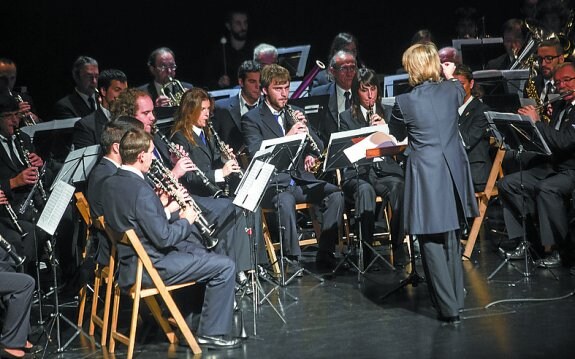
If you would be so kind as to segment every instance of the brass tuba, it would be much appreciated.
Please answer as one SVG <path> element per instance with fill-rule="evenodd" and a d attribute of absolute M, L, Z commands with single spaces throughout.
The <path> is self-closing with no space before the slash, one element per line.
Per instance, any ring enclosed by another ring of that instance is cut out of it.
<path fill-rule="evenodd" d="M 180 81 L 171 77 L 168 77 L 168 82 L 162 86 L 161 91 L 161 95 L 168 97 L 170 100 L 170 106 L 179 106 L 183 95 L 187 91 L 183 86 Z"/>

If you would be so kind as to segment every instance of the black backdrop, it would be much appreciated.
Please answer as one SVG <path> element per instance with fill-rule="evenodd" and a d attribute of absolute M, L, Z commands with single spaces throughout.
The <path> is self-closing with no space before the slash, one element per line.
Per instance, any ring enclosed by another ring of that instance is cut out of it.
<path fill-rule="evenodd" d="M 438 46 L 449 45 L 455 26 L 454 8 L 465 3 L 453 0 L 418 2 L 398 1 L 304 1 L 300 0 L 282 1 L 161 1 L 69 1 L 35 1 L 17 0 L 2 5 L 0 56 L 12 58 L 17 64 L 19 72 L 17 85 L 26 85 L 35 100 L 40 115 L 48 116 L 53 103 L 71 90 L 73 84 L 70 71 L 72 62 L 79 55 L 88 55 L 98 60 L 101 69 L 116 68 L 125 71 L 132 87 L 150 80 L 145 62 L 150 51 L 159 46 L 167 46 L 175 50 L 178 67 L 177 78 L 193 83 L 202 77 L 202 66 L 207 48 L 218 43 L 224 32 L 224 12 L 232 7 L 246 9 L 250 15 L 249 36 L 257 42 L 267 42 L 279 47 L 307 44 L 312 44 L 308 68 L 317 58 L 325 62 L 331 39 L 340 31 L 349 31 L 358 37 L 360 54 L 366 65 L 383 74 L 394 73 L 401 65 L 401 56 L 414 32 L 422 28 L 429 28 L 435 35 Z M 518 7 L 522 0 L 471 2 L 466 3 L 475 7 L 485 16 L 486 34 L 499 37 L 501 25 L 508 17 L 520 17 Z"/>

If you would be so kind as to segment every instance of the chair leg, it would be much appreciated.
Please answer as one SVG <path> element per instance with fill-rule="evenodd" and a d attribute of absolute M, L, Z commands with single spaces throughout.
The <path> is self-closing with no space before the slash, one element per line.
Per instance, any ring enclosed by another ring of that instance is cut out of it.
<path fill-rule="evenodd" d="M 269 259 L 269 260 L 272 265 L 273 272 L 277 275 L 281 273 L 277 257 L 273 244 L 265 216 L 265 213 L 262 212 L 262 226 L 263 232 L 264 242 Z"/>
<path fill-rule="evenodd" d="M 95 332 L 95 324 L 101 324 L 96 322 L 98 317 L 97 314 L 99 294 L 101 283 L 101 270 L 98 265 L 95 271 L 94 287 L 94 291 L 92 301 L 91 313 L 90 317 L 89 336 L 93 336 Z"/>
<path fill-rule="evenodd" d="M 117 324 L 119 315 L 120 299 L 120 289 L 116 283 L 114 290 L 114 298 L 112 314 L 112 321 L 110 331 L 110 340 L 108 349 L 109 353 L 114 353 L 115 349 L 117 330 Z"/>
<path fill-rule="evenodd" d="M 80 301 L 79 299 L 79 304 L 78 315 L 77 324 L 80 329 L 83 325 L 84 316 L 85 312 L 85 306 L 87 294 L 87 283 L 86 285 L 80 289 L 79 295 Z"/>

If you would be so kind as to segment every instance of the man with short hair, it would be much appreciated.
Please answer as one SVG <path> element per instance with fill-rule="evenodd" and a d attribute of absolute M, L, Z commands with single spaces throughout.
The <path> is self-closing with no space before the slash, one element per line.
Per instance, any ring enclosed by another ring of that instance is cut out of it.
<path fill-rule="evenodd" d="M 261 43 L 254 48 L 253 55 L 253 60 L 257 62 L 262 66 L 274 63 L 278 63 L 278 51 L 276 47 L 272 45 L 265 43 Z"/>
<path fill-rule="evenodd" d="M 160 107 L 177 106 L 164 90 L 165 85 L 169 86 L 168 90 L 172 95 L 182 91 L 177 84 L 173 83 L 171 85 L 167 85 L 176 78 L 176 71 L 177 67 L 174 52 L 170 49 L 166 47 L 161 47 L 152 51 L 148 58 L 148 68 L 153 78 L 150 82 L 139 87 L 138 88 L 148 93 L 152 99 L 155 107 Z M 184 82 L 180 82 L 184 90 L 192 88 L 192 84 Z"/>
<path fill-rule="evenodd" d="M 70 94 L 57 101 L 54 108 L 53 119 L 63 119 L 79 117 L 84 117 L 97 110 L 99 106 L 99 101 L 96 92 L 99 70 L 97 61 L 91 57 L 85 56 L 80 56 L 74 62 L 72 70 L 72 74 L 75 85 L 74 91 Z"/>
<path fill-rule="evenodd" d="M 74 126 L 73 139 L 73 144 L 75 149 L 91 146 L 99 143 L 102 135 L 102 131 L 106 123 L 113 120 L 110 110 L 112 104 L 117 98 L 121 92 L 127 88 L 127 77 L 122 71 L 114 69 L 108 69 L 101 72 L 98 79 L 98 86 L 101 102 L 101 106 L 94 112 L 76 122 Z"/>
<path fill-rule="evenodd" d="M 170 222 L 166 216 L 161 200 L 145 179 L 153 158 L 154 145 L 150 134 L 140 129 L 130 129 L 122 137 L 119 148 L 122 164 L 117 173 L 106 180 L 103 185 L 102 196 L 105 203 L 104 216 L 107 225 L 115 231 L 123 232 L 129 229 L 134 229 L 166 286 L 193 281 L 207 283 L 199 327 L 196 332 L 198 343 L 209 348 L 220 349 L 227 349 L 239 347 L 241 341 L 237 338 L 229 338 L 232 328 L 235 265 L 231 259 L 211 252 L 202 245 L 199 233 L 193 224 L 199 215 L 191 206 L 179 211 L 178 220 Z M 135 257 L 133 250 L 124 246 L 118 246 L 118 254 L 120 267 L 118 281 L 120 287 L 125 289 L 133 285 L 136 276 Z M 150 276 L 144 275 L 143 284 L 151 284 Z"/>
<path fill-rule="evenodd" d="M 550 95 L 556 94 L 556 87 L 553 78 L 553 72 L 558 65 L 564 62 L 563 47 L 557 39 L 553 39 L 549 40 L 544 40 L 537 45 L 536 56 L 535 58 L 538 63 L 538 68 L 537 75 L 532 80 L 535 86 L 537 99 L 543 103 L 550 99 Z M 526 82 L 523 91 L 523 98 L 529 98 L 535 94 L 528 93 L 528 82 Z"/>
<path fill-rule="evenodd" d="M 29 95 L 25 86 L 15 87 L 15 85 L 17 78 L 17 68 L 15 63 L 11 59 L 5 58 L 0 58 L 0 94 L 7 94 L 12 96 L 19 97 L 19 111 L 25 116 L 30 116 L 34 122 L 39 122 L 40 120 L 36 114 L 31 96 Z"/>

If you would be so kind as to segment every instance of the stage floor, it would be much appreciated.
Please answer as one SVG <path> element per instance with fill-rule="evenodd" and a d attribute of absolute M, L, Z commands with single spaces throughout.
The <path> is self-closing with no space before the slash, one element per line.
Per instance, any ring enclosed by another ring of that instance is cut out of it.
<path fill-rule="evenodd" d="M 285 324 L 267 302 L 261 305 L 255 318 L 255 329 L 251 297 L 244 297 L 240 302 L 248 338 L 240 349 L 217 351 L 205 349 L 201 357 L 208 358 L 515 358 L 574 358 L 571 341 L 575 332 L 575 299 L 573 295 L 575 280 L 566 267 L 553 269 L 553 273 L 545 269 L 536 269 L 529 278 L 522 275 L 525 265 L 523 261 L 512 261 L 518 270 L 508 263 L 489 280 L 487 278 L 503 260 L 494 250 L 497 236 L 485 237 L 483 231 L 470 261 L 464 261 L 467 294 L 461 323 L 456 325 L 439 322 L 431 305 L 426 284 L 410 285 L 390 293 L 410 271 L 410 266 L 394 272 L 386 268 L 358 277 L 356 272 L 350 271 L 328 278 L 322 283 L 309 273 L 295 280 L 285 287 L 275 291 L 269 296 L 271 303 L 285 318 Z M 160 330 L 147 331 L 139 329 L 135 358 L 187 358 L 192 356 L 189 348 L 168 344 Z M 126 356 L 126 347 L 119 345 L 114 356 L 96 347 L 80 334 L 63 352 L 57 353 L 57 335 L 54 327 L 45 358 L 122 358 Z M 314 260 L 315 251 L 305 251 L 302 262 L 313 274 L 326 274 L 316 270 Z M 75 330 L 61 320 L 61 344 L 66 343 Z M 76 310 L 68 307 L 62 312 L 75 323 Z M 418 259 L 416 265 L 417 273 L 424 275 Z M 262 280 L 264 290 L 271 290 L 271 285 Z M 389 249 L 384 246 L 380 249 L 387 257 Z M 44 334 L 38 344 L 46 342 Z M 385 300 L 380 300 L 384 294 L 389 294 Z M 87 332 L 88 318 L 84 327 Z"/>

